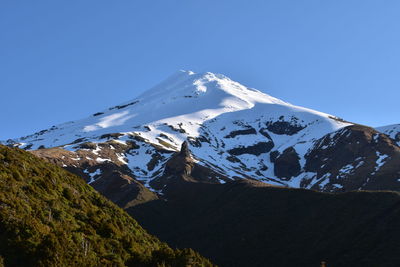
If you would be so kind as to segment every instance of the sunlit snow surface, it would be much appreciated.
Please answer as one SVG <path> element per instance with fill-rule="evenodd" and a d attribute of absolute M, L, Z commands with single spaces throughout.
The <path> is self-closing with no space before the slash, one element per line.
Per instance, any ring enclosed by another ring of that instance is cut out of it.
<path fill-rule="evenodd" d="M 377 127 L 376 130 L 386 134 L 387 135 L 393 139 L 398 140 L 396 144 L 400 146 L 400 124 L 395 124 L 393 125 L 384 126 L 380 127 Z"/>
<path fill-rule="evenodd" d="M 247 154 L 236 156 L 246 166 L 246 170 L 240 170 L 240 162 L 234 162 L 227 160 L 229 150 L 239 146 L 246 146 L 260 142 L 265 142 L 267 138 L 259 132 L 269 123 L 281 120 L 289 121 L 295 118 L 297 124 L 305 128 L 292 135 L 268 133 L 274 142 L 274 150 L 282 151 L 293 145 L 300 157 L 300 161 L 303 167 L 305 161 L 304 156 L 313 145 L 315 140 L 327 134 L 338 130 L 351 124 L 335 119 L 330 115 L 290 104 L 254 89 L 242 85 L 220 74 L 206 73 L 196 73 L 189 71 L 180 71 L 163 82 L 132 100 L 102 111 L 84 119 L 55 126 L 44 132 L 13 140 L 17 143 L 24 143 L 23 147 L 33 144 L 28 149 L 36 149 L 43 145 L 45 147 L 65 146 L 80 138 L 84 141 L 99 142 L 99 137 L 105 134 L 116 133 L 135 134 L 140 136 L 149 142 L 160 145 L 160 135 L 163 141 L 169 144 L 166 149 L 178 150 L 183 141 L 201 136 L 207 136 L 207 142 L 202 142 L 201 147 L 191 147 L 194 156 L 198 159 L 200 164 L 206 165 L 211 164 L 219 167 L 223 173 L 231 177 L 240 176 L 245 172 L 248 176 L 260 179 L 267 177 L 275 179 L 273 165 L 270 161 L 269 154 L 265 153 L 258 156 Z M 148 148 L 142 147 L 135 153 L 130 155 L 118 155 L 119 161 L 127 164 L 131 170 L 140 169 L 144 177 L 151 174 L 135 164 L 143 166 L 148 162 L 150 155 L 144 152 Z M 303 173 L 289 181 L 276 183 L 297 187 L 305 176 L 312 178 L 313 174 Z M 256 130 L 257 134 L 239 135 L 232 138 L 225 138 L 233 131 L 246 129 L 250 127 Z M 98 158 L 98 161 L 107 161 L 107 159 Z M 260 172 L 262 166 L 267 167 Z M 267 182 L 274 183 L 272 179 Z"/>

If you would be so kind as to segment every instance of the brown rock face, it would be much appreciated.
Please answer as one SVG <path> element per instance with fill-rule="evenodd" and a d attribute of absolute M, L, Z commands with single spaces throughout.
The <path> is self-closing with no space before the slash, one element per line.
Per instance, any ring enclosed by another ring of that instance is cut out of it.
<path fill-rule="evenodd" d="M 142 184 L 136 180 L 129 176 L 117 171 L 113 171 L 107 175 L 103 175 L 100 179 L 98 179 L 91 184 L 96 190 L 100 192 L 106 197 L 115 203 L 119 206 L 125 209 L 145 202 L 153 200 L 158 199 L 157 195 L 149 190 Z"/>
<path fill-rule="evenodd" d="M 162 176 L 151 181 L 150 183 L 152 187 L 158 190 L 170 190 L 179 192 L 182 183 L 191 182 L 195 182 L 216 183 L 216 184 L 220 183 L 220 180 L 226 181 L 230 180 L 230 179 L 214 171 L 210 168 L 197 164 L 194 160 L 191 153 L 187 142 L 186 141 L 182 143 L 180 151 L 176 153 L 166 162 L 163 174 Z"/>
<path fill-rule="evenodd" d="M 94 144 L 88 143 L 81 145 L 81 149 L 74 152 L 59 148 L 42 149 L 31 152 L 37 156 L 64 168 L 69 171 L 81 177 L 103 195 L 118 205 L 123 208 L 128 208 L 138 204 L 157 199 L 158 197 L 156 194 L 148 189 L 134 177 L 128 167 L 119 161 L 116 153 L 120 153 L 128 147 L 111 141 L 107 143 Z M 89 148 L 93 149 L 97 146 L 102 147 L 100 154 L 94 154 Z M 95 161 L 98 156 L 110 159 L 106 161 Z"/>
<path fill-rule="evenodd" d="M 186 141 L 182 143 L 180 152 L 177 153 L 171 157 L 171 158 L 166 164 L 164 172 L 164 175 L 168 176 L 169 175 L 186 175 L 186 176 L 190 175 L 193 168 L 194 163 L 189 149 L 188 147 L 188 143 Z"/>

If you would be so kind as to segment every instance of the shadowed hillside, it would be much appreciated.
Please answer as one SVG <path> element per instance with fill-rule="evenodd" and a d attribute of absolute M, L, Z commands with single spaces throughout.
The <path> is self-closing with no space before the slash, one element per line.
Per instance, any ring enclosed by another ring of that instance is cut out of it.
<path fill-rule="evenodd" d="M 221 184 L 203 183 L 193 177 L 196 166 L 189 160 L 181 160 L 179 167 L 168 163 L 167 166 L 175 166 L 175 171 L 166 168 L 164 175 L 169 177 L 170 183 L 163 191 L 166 200 L 161 199 L 155 200 L 129 208 L 128 212 L 142 224 L 146 229 L 171 245 L 181 247 L 192 247 L 221 266 L 313 266 L 318 267 L 322 261 L 326 261 L 328 266 L 336 267 L 359 266 L 398 266 L 400 259 L 400 196 L 399 192 L 381 191 L 370 192 L 365 191 L 342 193 L 324 193 L 308 190 L 273 187 L 257 181 L 241 180 Z"/>

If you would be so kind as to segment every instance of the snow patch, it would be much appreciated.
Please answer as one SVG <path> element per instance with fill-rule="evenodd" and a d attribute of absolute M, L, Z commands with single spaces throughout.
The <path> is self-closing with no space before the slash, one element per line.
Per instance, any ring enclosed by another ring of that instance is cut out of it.
<path fill-rule="evenodd" d="M 93 183 L 95 181 L 95 177 L 101 175 L 101 173 L 102 173 L 100 169 L 96 169 L 95 171 L 91 173 L 87 170 L 84 170 L 83 172 L 89 175 L 90 179 L 88 183 L 89 184 Z"/>
<path fill-rule="evenodd" d="M 96 157 L 96 161 L 100 163 L 107 162 L 107 161 L 112 162 L 111 159 L 106 159 L 98 157 L 97 159 Z"/>
<path fill-rule="evenodd" d="M 379 170 L 384 164 L 386 160 L 389 156 L 385 154 L 382 154 L 378 151 L 376 151 L 376 154 L 378 158 L 376 161 L 375 172 Z"/>
<path fill-rule="evenodd" d="M 124 164 L 128 164 L 128 163 L 125 159 L 125 158 L 124 154 L 120 153 L 122 154 L 116 153 L 118 160 Z"/>

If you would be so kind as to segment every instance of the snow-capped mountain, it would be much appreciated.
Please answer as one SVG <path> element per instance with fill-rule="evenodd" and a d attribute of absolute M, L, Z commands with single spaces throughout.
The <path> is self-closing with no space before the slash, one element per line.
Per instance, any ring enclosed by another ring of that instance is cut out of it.
<path fill-rule="evenodd" d="M 176 141 L 173 146 L 178 149 L 180 144 L 189 137 L 197 137 L 201 135 L 201 127 L 206 123 L 219 130 L 227 122 L 243 120 L 249 121 L 261 118 L 275 122 L 279 120 L 287 122 L 298 129 L 319 120 L 321 125 L 315 135 L 319 136 L 336 130 L 349 124 L 335 120 L 333 116 L 301 107 L 297 107 L 253 89 L 244 86 L 222 75 L 217 75 L 212 73 L 198 74 L 188 71 L 180 71 L 158 85 L 132 100 L 94 114 L 88 118 L 59 125 L 32 135 L 14 140 L 23 145 L 32 145 L 29 149 L 36 149 L 41 146 L 48 147 L 62 146 L 72 142 L 78 138 L 96 138 L 101 135 L 110 133 L 135 132 L 146 138 L 153 143 L 160 143 L 157 139 L 160 133 L 171 132 L 169 135 Z M 165 125 L 174 126 L 178 129 L 182 128 L 186 132 L 167 131 Z M 225 127 L 224 133 L 229 132 L 229 128 Z"/>
<path fill-rule="evenodd" d="M 179 150 L 182 143 L 187 140 L 195 163 L 213 171 L 209 181 L 223 183 L 231 179 L 250 178 L 277 185 L 310 188 L 325 191 L 340 191 L 370 188 L 380 188 L 377 178 L 384 174 L 392 186 L 400 188 L 397 163 L 400 157 L 400 149 L 391 138 L 372 129 L 344 121 L 332 115 L 293 105 L 236 82 L 220 74 L 181 71 L 132 100 L 96 113 L 85 119 L 64 123 L 25 137 L 9 140 L 7 144 L 31 150 L 42 148 L 35 153 L 77 172 L 94 185 L 99 184 L 104 177 L 114 177 L 116 168 L 124 178 L 141 181 L 146 187 L 161 192 L 166 182 L 159 184 L 165 165 L 171 154 Z"/>

